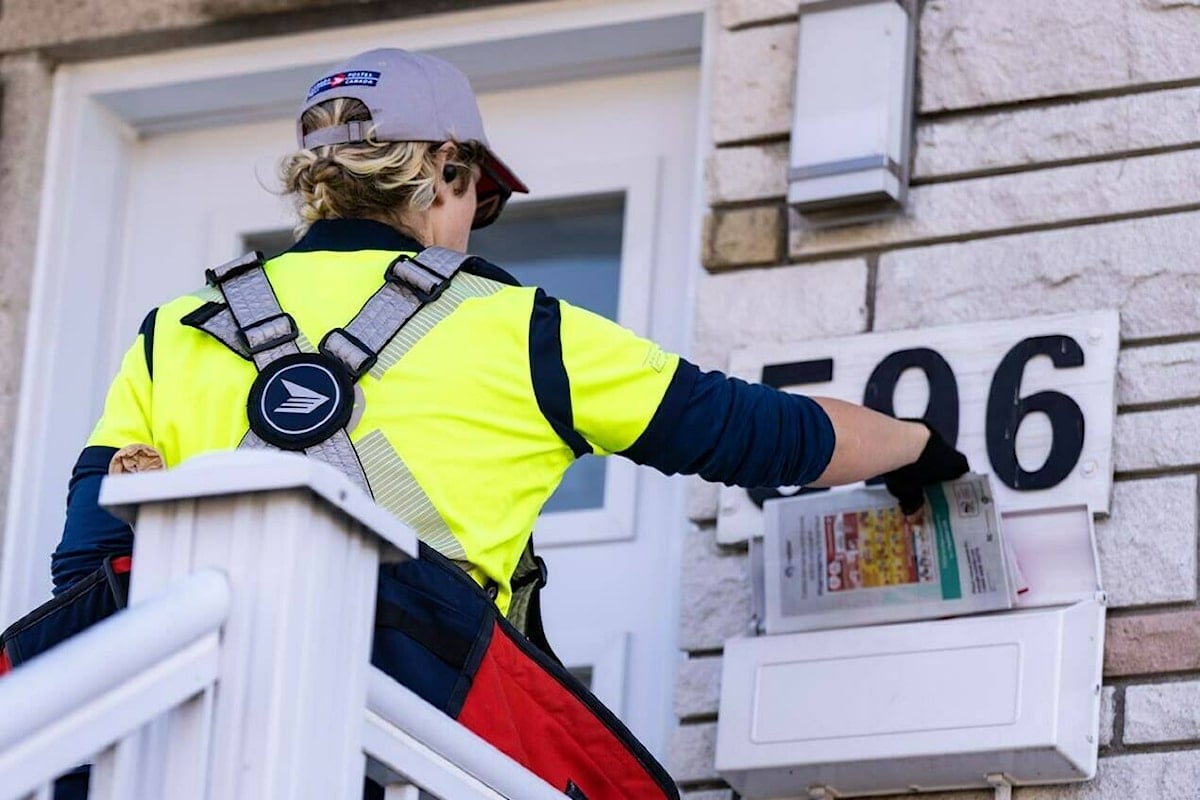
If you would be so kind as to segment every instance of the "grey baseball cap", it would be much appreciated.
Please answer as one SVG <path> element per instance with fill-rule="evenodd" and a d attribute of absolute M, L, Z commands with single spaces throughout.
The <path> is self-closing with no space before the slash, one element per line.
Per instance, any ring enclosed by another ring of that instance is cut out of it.
<path fill-rule="evenodd" d="M 487 139 L 475 96 L 466 76 L 450 63 L 436 57 L 392 48 L 385 48 L 365 52 L 339 64 L 310 87 L 297 119 L 297 137 L 299 145 L 304 148 L 366 141 L 369 131 L 379 142 L 426 141 L 477 141 L 485 148 L 484 164 L 477 187 L 481 208 L 500 199 L 499 206 L 481 226 L 494 220 L 507 197 L 514 192 L 528 193 L 528 188 L 494 153 Z M 336 98 L 356 98 L 370 110 L 371 120 L 304 132 L 299 121 L 308 108 Z"/>

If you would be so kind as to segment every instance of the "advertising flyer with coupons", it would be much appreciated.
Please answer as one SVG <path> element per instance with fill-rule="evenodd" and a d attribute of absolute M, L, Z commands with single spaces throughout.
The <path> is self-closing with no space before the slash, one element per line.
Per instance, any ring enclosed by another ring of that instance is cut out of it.
<path fill-rule="evenodd" d="M 770 501 L 764 507 L 765 521 L 766 633 L 777 633 L 942 617 L 1012 608 L 1021 580 L 1012 552 L 1005 544 L 987 475 L 969 474 L 955 481 L 928 487 L 923 509 L 906 517 L 895 498 L 881 487 L 826 492 Z"/>

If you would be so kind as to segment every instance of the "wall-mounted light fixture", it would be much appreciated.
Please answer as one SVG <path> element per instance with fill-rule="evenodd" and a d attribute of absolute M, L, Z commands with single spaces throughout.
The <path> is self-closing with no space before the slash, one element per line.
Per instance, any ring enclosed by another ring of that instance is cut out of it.
<path fill-rule="evenodd" d="M 874 219 L 901 211 L 907 196 L 915 69 L 916 11 L 914 0 L 812 0 L 801 2 L 794 119 L 792 130 L 788 201 L 808 227 L 830 227 Z"/>

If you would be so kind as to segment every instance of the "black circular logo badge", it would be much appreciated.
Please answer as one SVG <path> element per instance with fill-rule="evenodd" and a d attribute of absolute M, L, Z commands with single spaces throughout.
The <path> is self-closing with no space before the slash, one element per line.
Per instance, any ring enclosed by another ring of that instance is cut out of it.
<path fill-rule="evenodd" d="M 314 353 L 299 353 L 279 358 L 261 371 L 250 390 L 247 409 L 251 429 L 265 441 L 283 449 L 302 450 L 322 442 L 348 423 L 354 404 L 353 384 L 342 366 L 329 357 Z"/>

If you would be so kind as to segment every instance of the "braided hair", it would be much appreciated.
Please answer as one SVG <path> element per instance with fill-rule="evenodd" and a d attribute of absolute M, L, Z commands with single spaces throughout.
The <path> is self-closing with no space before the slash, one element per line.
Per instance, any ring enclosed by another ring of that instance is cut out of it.
<path fill-rule="evenodd" d="M 279 169 L 285 193 L 295 197 L 299 221 L 295 232 L 299 237 L 316 220 L 340 218 L 364 218 L 380 220 L 399 227 L 403 213 L 427 211 L 433 204 L 436 193 L 436 154 L 441 142 L 377 142 L 369 135 L 367 141 L 314 147 L 300 150 L 283 159 Z M 351 98 L 338 98 L 312 107 L 302 116 L 301 125 L 305 133 L 354 121 L 370 122 L 370 112 L 362 102 Z M 455 151 L 446 163 L 457 168 L 452 184 L 457 194 L 466 191 L 472 166 L 482 160 L 483 150 L 473 142 L 456 143 Z"/>

